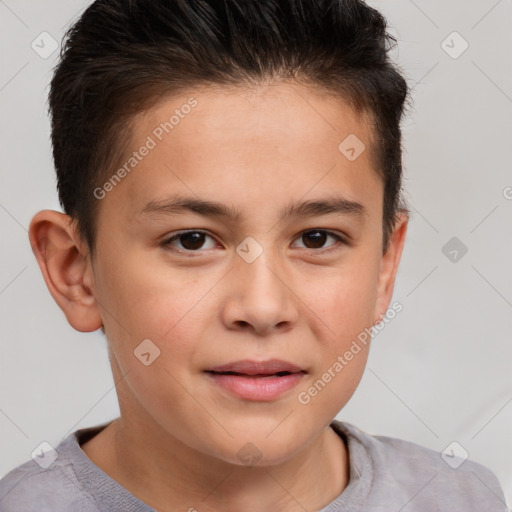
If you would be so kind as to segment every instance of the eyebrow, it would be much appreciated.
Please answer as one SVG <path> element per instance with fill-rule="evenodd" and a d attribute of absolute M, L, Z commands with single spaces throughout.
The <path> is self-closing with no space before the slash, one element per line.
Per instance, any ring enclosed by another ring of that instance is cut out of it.
<path fill-rule="evenodd" d="M 200 199 L 192 197 L 175 196 L 159 200 L 153 200 L 147 203 L 141 210 L 138 215 L 143 216 L 154 214 L 181 214 L 190 211 L 208 217 L 217 217 L 233 223 L 238 221 L 243 217 L 239 209 L 220 203 Z M 293 217 L 310 217 L 331 214 L 344 214 L 357 218 L 361 218 L 368 215 L 366 208 L 360 203 L 337 195 L 326 198 L 292 203 L 286 206 L 281 210 L 279 218 L 280 221 Z"/>

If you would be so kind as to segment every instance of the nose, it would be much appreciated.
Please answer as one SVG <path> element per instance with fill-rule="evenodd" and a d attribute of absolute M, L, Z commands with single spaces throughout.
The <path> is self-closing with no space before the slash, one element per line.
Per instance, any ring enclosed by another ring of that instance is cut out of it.
<path fill-rule="evenodd" d="M 231 330 L 251 331 L 256 334 L 263 335 L 289 330 L 297 323 L 299 315 L 298 308 L 299 300 L 290 277 L 290 273 L 285 271 L 282 265 L 278 265 L 278 256 L 271 254 L 272 250 L 265 250 L 257 259 L 250 263 L 239 257 L 235 260 L 234 269 L 230 272 L 231 280 L 223 306 L 221 310 L 222 319 L 227 328 Z"/>

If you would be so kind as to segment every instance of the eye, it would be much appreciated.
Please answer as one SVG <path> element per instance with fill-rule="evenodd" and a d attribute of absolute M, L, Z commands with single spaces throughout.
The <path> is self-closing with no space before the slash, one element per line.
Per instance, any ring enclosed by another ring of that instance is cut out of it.
<path fill-rule="evenodd" d="M 211 235 L 205 232 L 197 230 L 190 230 L 177 233 L 163 241 L 161 245 L 165 248 L 179 252 L 204 252 L 199 249 L 211 249 L 219 246 Z M 336 242 L 345 243 L 344 239 L 335 233 L 324 229 L 312 229 L 302 233 L 298 240 L 304 241 L 305 245 L 301 248 L 310 249 L 314 249 L 318 252 L 323 252 L 322 250 L 330 250 L 331 247 L 338 245 Z M 330 237 L 336 241 L 326 247 L 324 247 Z M 205 241 L 208 237 L 211 241 L 209 246 L 204 247 Z"/>
<path fill-rule="evenodd" d="M 345 243 L 342 237 L 330 231 L 322 229 L 312 229 L 314 230 L 309 230 L 302 233 L 298 240 L 303 240 L 306 244 L 305 249 L 327 249 L 327 250 L 331 247 L 338 245 L 336 242 L 324 248 L 324 244 L 325 244 L 329 237 L 333 238 L 342 243 Z"/>
<path fill-rule="evenodd" d="M 218 245 L 213 238 L 205 232 L 194 230 L 189 231 L 184 231 L 176 234 L 165 240 L 161 245 L 167 248 L 168 246 L 175 247 L 174 242 L 182 245 L 175 250 L 186 252 L 199 252 L 198 250 L 205 244 L 205 238 L 209 238 L 213 241 L 208 248 L 213 248 Z"/>

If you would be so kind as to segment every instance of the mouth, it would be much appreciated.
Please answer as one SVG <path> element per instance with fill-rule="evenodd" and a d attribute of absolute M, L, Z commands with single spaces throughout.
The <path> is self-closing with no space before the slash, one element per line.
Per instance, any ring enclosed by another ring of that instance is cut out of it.
<path fill-rule="evenodd" d="M 261 377 L 273 375 L 274 376 L 284 376 L 296 373 L 307 373 L 304 369 L 297 365 L 280 359 L 271 359 L 266 361 L 242 360 L 210 368 L 204 371 L 209 373 L 241 375 L 250 376 L 257 376 Z"/>
<path fill-rule="evenodd" d="M 230 371 L 224 372 L 219 372 L 207 370 L 206 372 L 211 374 L 218 375 L 233 375 L 251 378 L 279 377 L 283 377 L 288 375 L 292 375 L 294 373 L 306 373 L 304 372 L 293 372 L 283 371 L 275 373 L 263 374 L 265 373 L 259 374 L 251 374 L 235 372 Z"/>
<path fill-rule="evenodd" d="M 215 367 L 205 370 L 212 382 L 229 395 L 253 401 L 269 401 L 279 398 L 298 384 L 307 373 L 307 371 L 298 366 L 288 362 L 276 359 L 262 362 L 246 360 Z"/>

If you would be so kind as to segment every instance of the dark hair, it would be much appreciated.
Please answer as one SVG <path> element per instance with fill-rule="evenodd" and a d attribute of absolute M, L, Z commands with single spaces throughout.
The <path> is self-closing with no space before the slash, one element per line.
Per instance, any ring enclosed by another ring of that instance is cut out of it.
<path fill-rule="evenodd" d="M 384 184 L 383 248 L 385 252 L 399 211 L 408 211 L 401 196 L 402 180 L 402 156 L 400 123 L 409 91 L 407 83 L 389 57 L 388 52 L 397 41 L 387 31 L 387 23 L 383 15 L 360 0 L 97 0 L 88 7 L 74 25 L 66 32 L 49 93 L 53 151 L 60 204 L 76 223 L 79 234 L 94 254 L 96 216 L 99 202 L 92 191 L 108 179 L 129 144 L 134 116 L 152 106 L 164 96 L 200 85 L 252 86 L 274 81 L 289 80 L 337 95 L 360 113 L 368 113 L 372 122 L 371 159 Z"/>

